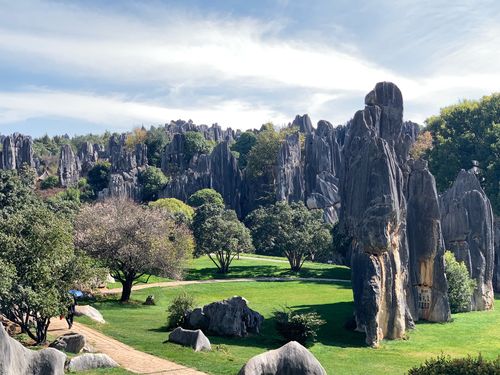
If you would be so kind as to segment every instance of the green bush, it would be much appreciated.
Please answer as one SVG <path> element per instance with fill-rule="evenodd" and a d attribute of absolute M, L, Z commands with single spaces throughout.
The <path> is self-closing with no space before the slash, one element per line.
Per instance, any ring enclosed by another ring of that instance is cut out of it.
<path fill-rule="evenodd" d="M 190 196 L 187 202 L 191 207 L 199 207 L 205 204 L 210 204 L 222 207 L 224 207 L 224 202 L 221 194 L 213 189 L 207 188 L 199 190 Z"/>
<path fill-rule="evenodd" d="M 408 371 L 408 375 L 496 375 L 500 374 L 500 356 L 495 360 L 490 361 L 483 359 L 481 355 L 477 357 L 457 358 L 453 359 L 449 356 L 442 355 L 428 360 L 423 364 L 418 367 L 414 367 Z"/>
<path fill-rule="evenodd" d="M 51 189 L 57 187 L 59 184 L 59 180 L 57 176 L 48 176 L 46 179 L 41 182 L 40 186 L 42 190 Z"/>
<path fill-rule="evenodd" d="M 303 345 L 306 345 L 312 341 L 314 341 L 317 335 L 317 332 L 320 326 L 326 323 L 316 312 L 304 313 L 298 313 L 285 306 L 283 310 L 274 312 L 276 331 L 287 341 L 296 341 Z"/>
<path fill-rule="evenodd" d="M 448 282 L 448 294 L 451 312 L 454 313 L 470 311 L 472 294 L 475 287 L 475 281 L 470 278 L 467 268 L 463 262 L 458 262 L 452 252 L 448 251 L 445 254 L 445 270 Z"/>
<path fill-rule="evenodd" d="M 185 133 L 185 156 L 186 162 L 189 162 L 195 154 L 208 154 L 211 152 L 215 145 L 214 141 L 206 140 L 201 132 L 189 131 Z"/>
<path fill-rule="evenodd" d="M 87 176 L 87 182 L 91 187 L 96 196 L 99 191 L 100 191 L 107 187 L 108 187 L 110 172 L 111 174 L 111 164 L 108 162 L 98 162 L 95 166 L 90 169 Z"/>
<path fill-rule="evenodd" d="M 138 179 L 140 184 L 142 185 L 142 196 L 144 201 L 153 201 L 157 199 L 160 193 L 165 187 L 169 181 L 169 177 L 165 176 L 161 169 L 153 166 L 150 166 L 145 170 L 139 173 Z"/>
<path fill-rule="evenodd" d="M 170 305 L 167 310 L 168 314 L 167 326 L 172 329 L 177 327 L 184 326 L 186 317 L 189 312 L 193 309 L 194 305 L 194 298 L 186 292 L 182 292 L 173 299 Z"/>

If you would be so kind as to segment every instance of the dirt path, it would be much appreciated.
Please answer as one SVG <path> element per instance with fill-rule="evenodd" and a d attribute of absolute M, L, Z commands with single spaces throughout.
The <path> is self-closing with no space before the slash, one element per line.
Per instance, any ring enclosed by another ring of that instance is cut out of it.
<path fill-rule="evenodd" d="M 339 282 L 350 283 L 350 280 L 323 278 L 300 278 L 288 277 L 284 278 L 278 277 L 261 277 L 259 278 L 244 278 L 222 279 L 199 280 L 177 281 L 159 282 L 146 284 L 142 284 L 133 286 L 133 290 L 139 290 L 157 287 L 175 287 L 187 285 L 198 284 L 226 283 L 229 282 L 278 282 L 301 281 L 307 281 L 312 282 L 316 281 L 323 282 Z M 100 294 L 117 294 L 122 292 L 122 288 L 114 288 L 110 289 L 100 289 Z"/>
<path fill-rule="evenodd" d="M 204 373 L 149 354 L 137 350 L 105 335 L 95 330 L 75 322 L 71 331 L 79 333 L 85 336 L 89 344 L 93 346 L 97 351 L 108 355 L 112 358 L 122 367 L 130 371 L 138 374 L 163 375 L 207 375 Z M 54 318 L 51 322 L 48 333 L 56 337 L 68 332 L 66 321 Z"/>

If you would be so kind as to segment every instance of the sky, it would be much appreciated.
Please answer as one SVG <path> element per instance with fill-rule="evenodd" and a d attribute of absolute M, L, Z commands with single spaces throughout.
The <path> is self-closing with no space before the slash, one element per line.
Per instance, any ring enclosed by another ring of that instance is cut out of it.
<path fill-rule="evenodd" d="M 288 124 L 298 114 L 309 113 L 314 123 L 324 118 L 335 125 L 346 123 L 364 104 L 364 96 L 380 81 L 393 81 L 403 92 L 406 119 L 422 123 L 427 117 L 439 113 L 439 109 L 463 99 L 476 99 L 500 90 L 500 0 L 393 0 L 364 1 L 348 0 L 276 0 L 80 1 L 48 1 L 0 0 L 0 134 L 19 132 L 32 135 L 79 134 L 127 131 L 139 126 L 161 125 L 177 119 L 192 120 L 198 124 L 213 124 L 240 129 L 259 128 L 262 123 Z"/>

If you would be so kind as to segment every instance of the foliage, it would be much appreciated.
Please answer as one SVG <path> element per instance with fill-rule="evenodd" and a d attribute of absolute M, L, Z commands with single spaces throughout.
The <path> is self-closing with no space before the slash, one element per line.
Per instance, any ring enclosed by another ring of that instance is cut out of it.
<path fill-rule="evenodd" d="M 418 134 L 416 141 L 412 146 L 410 150 L 410 156 L 416 160 L 423 157 L 432 147 L 432 134 L 428 131 L 423 131 Z"/>
<path fill-rule="evenodd" d="M 14 170 L 0 170 L 0 209 L 2 214 L 4 215 L 14 211 L 20 207 L 32 203 L 37 200 L 36 196 L 34 194 L 34 186 L 35 174 L 33 170 L 24 167 L 22 170 L 18 172 Z"/>
<path fill-rule="evenodd" d="M 276 166 L 278 153 L 281 145 L 282 138 L 279 133 L 274 128 L 273 124 L 264 124 L 258 134 L 256 142 L 248 154 L 247 173 L 252 182 L 256 186 L 255 191 L 258 193 L 254 200 L 261 205 L 271 204 L 275 202 L 276 180 Z"/>
<path fill-rule="evenodd" d="M 312 341 L 314 341 L 317 335 L 319 328 L 326 323 L 316 312 L 302 313 L 298 313 L 288 307 L 284 307 L 283 310 L 274 312 L 275 323 L 275 327 L 277 331 L 287 342 L 292 341 L 296 341 L 303 345 L 306 345 Z"/>
<path fill-rule="evenodd" d="M 167 326 L 171 329 L 184 326 L 186 317 L 189 312 L 193 309 L 195 302 L 193 297 L 184 291 L 173 299 L 167 310 L 168 314 Z"/>
<path fill-rule="evenodd" d="M 256 135 L 251 131 L 246 131 L 239 136 L 235 143 L 231 145 L 231 150 L 238 153 L 238 161 L 240 168 L 246 168 L 248 161 L 248 155 L 251 150 L 256 143 L 257 139 Z"/>
<path fill-rule="evenodd" d="M 165 187 L 169 181 L 169 177 L 165 176 L 161 169 L 153 166 L 149 166 L 149 167 L 139 173 L 138 178 L 139 183 L 142 185 L 142 197 L 145 202 L 157 200 L 160 193 Z"/>
<path fill-rule="evenodd" d="M 72 237 L 72 227 L 70 223 L 64 216 L 53 213 L 46 205 L 39 201 L 26 204 L 7 214 L 0 223 L 0 257 L 4 264 L 8 263 L 13 283 L 0 295 L 0 309 L 2 314 L 21 326 L 22 330 L 39 344 L 45 342 L 51 317 L 66 313 L 70 300 L 67 291 L 74 287 L 78 278 L 83 282 L 82 275 L 89 275 L 93 272 L 89 269 L 83 271 L 74 251 Z"/>
<path fill-rule="evenodd" d="M 179 200 L 175 198 L 163 198 L 149 203 L 149 206 L 157 208 L 164 210 L 173 216 L 177 220 L 184 223 L 189 224 L 191 223 L 194 215 L 194 209 L 190 206 Z"/>
<path fill-rule="evenodd" d="M 111 170 L 111 163 L 104 161 L 100 161 L 93 166 L 89 171 L 87 175 L 87 183 L 90 185 L 95 197 L 99 191 L 101 191 L 108 186 Z"/>
<path fill-rule="evenodd" d="M 445 254 L 445 271 L 448 283 L 448 294 L 451 312 L 453 313 L 470 311 L 471 305 L 471 299 L 475 285 L 475 281 L 470 278 L 467 268 L 463 262 L 458 262 L 452 252 L 448 251 Z"/>
<path fill-rule="evenodd" d="M 151 126 L 151 127 L 147 133 L 144 143 L 146 144 L 147 150 L 148 164 L 157 167 L 161 167 L 161 162 L 163 153 L 170 140 L 164 128 Z"/>
<path fill-rule="evenodd" d="M 63 215 L 70 219 L 72 219 L 78 212 L 80 208 L 80 191 L 75 188 L 69 188 L 64 191 L 57 194 L 47 199 L 46 202 L 49 208 L 55 213 Z"/>
<path fill-rule="evenodd" d="M 40 185 L 41 189 L 45 190 L 46 189 L 51 189 L 57 187 L 59 184 L 59 180 L 57 176 L 56 176 L 50 175 L 52 176 L 48 176 L 45 180 L 42 181 Z"/>
<path fill-rule="evenodd" d="M 219 273 L 224 274 L 228 273 L 230 265 L 236 256 L 241 252 L 249 252 L 253 251 L 250 233 L 248 229 L 239 221 L 234 211 L 214 208 L 211 215 L 207 215 L 204 221 L 200 222 L 196 220 L 197 227 L 195 231 L 196 247 L 196 255 L 206 254 L 216 266 Z M 204 205 L 198 210 L 208 211 L 208 205 Z"/>
<path fill-rule="evenodd" d="M 191 207 L 199 207 L 205 204 L 216 205 L 224 207 L 224 201 L 222 195 L 218 192 L 213 189 L 208 188 L 199 190 L 190 196 L 187 202 Z"/>
<path fill-rule="evenodd" d="M 147 137 L 147 133 L 146 129 L 142 128 L 134 128 L 132 132 L 127 135 L 125 142 L 125 146 L 130 150 L 134 150 L 136 145 L 139 144 L 145 143 L 145 141 Z"/>
<path fill-rule="evenodd" d="M 482 185 L 491 202 L 496 213 L 500 213 L 500 168 L 500 92 L 483 98 L 478 101 L 463 101 L 457 104 L 441 109 L 440 114 L 426 119 L 427 129 L 433 134 L 433 148 L 427 152 L 430 170 L 436 178 L 436 182 L 439 192 L 447 189 L 454 181 L 460 169 L 470 169 L 472 160 L 477 160 L 482 171 Z"/>
<path fill-rule="evenodd" d="M 424 364 L 413 368 L 409 370 L 408 375 L 495 375 L 500 374 L 500 356 L 495 360 L 489 361 L 484 359 L 480 354 L 477 358 L 469 356 L 465 358 L 452 358 L 443 354 L 434 359 L 426 360 Z"/>
<path fill-rule="evenodd" d="M 160 276 L 175 278 L 180 278 L 184 267 L 193 250 L 193 241 L 191 233 L 185 225 L 174 222 L 169 216 L 160 210 L 151 210 L 126 200 L 112 199 L 89 206 L 84 206 L 75 220 L 75 243 L 78 248 L 99 260 L 110 269 L 111 275 L 123 285 L 121 301 L 129 301 L 133 283 L 144 274 L 154 274 Z"/>
<path fill-rule="evenodd" d="M 307 258 L 313 259 L 316 253 L 322 253 L 329 250 L 332 242 L 331 227 L 323 222 L 321 211 L 308 210 L 302 202 L 297 203 L 277 202 L 276 204 L 254 210 L 246 219 L 248 226 L 251 230 L 254 245 L 259 253 L 270 255 L 285 255 L 289 261 L 291 269 L 298 272 Z"/>
<path fill-rule="evenodd" d="M 189 162 L 195 154 L 209 154 L 212 150 L 215 145 L 214 141 L 206 140 L 201 132 L 189 131 L 185 133 L 185 156 L 186 162 Z"/>
<path fill-rule="evenodd" d="M 77 186 L 80 193 L 80 201 L 83 202 L 89 202 L 95 199 L 96 198 L 96 194 L 94 192 L 92 187 L 88 182 L 87 178 L 81 178 L 78 182 Z"/>

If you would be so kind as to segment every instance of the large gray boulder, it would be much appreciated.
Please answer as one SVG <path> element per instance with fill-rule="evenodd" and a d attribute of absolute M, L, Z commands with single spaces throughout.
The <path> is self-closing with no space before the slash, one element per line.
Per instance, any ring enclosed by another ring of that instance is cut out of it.
<path fill-rule="evenodd" d="M 358 330 L 365 332 L 367 345 L 377 346 L 382 338 L 394 339 L 403 338 L 408 328 L 413 327 L 413 320 L 407 304 L 406 291 L 408 284 L 408 271 L 409 253 L 406 235 L 406 200 L 404 194 L 404 175 L 394 146 L 399 142 L 402 127 L 403 103 L 400 90 L 393 83 L 381 82 L 365 98 L 365 109 L 357 112 L 349 127 L 344 147 L 344 157 L 341 174 L 341 220 L 353 239 L 351 262 L 354 303 L 355 309 L 354 313 Z"/>
<path fill-rule="evenodd" d="M 81 170 L 81 164 L 79 159 L 73 151 L 72 147 L 68 144 L 64 144 L 61 148 L 58 166 L 58 173 L 60 185 L 64 187 L 72 187 L 77 185 L 80 176 Z"/>
<path fill-rule="evenodd" d="M 195 352 L 202 351 L 211 351 L 211 345 L 209 340 L 200 329 L 194 330 L 187 330 L 179 327 L 170 333 L 169 337 L 169 341 L 175 343 L 193 348 Z"/>
<path fill-rule="evenodd" d="M 9 336 L 4 329 L 2 324 L 0 324 L 0 375 L 63 375 L 66 358 L 65 354 L 53 348 L 49 348 L 38 351 L 30 350 L 24 347 L 17 341 Z"/>
<path fill-rule="evenodd" d="M 222 336 L 243 337 L 250 333 L 259 333 L 261 325 L 264 319 L 262 315 L 248 307 L 248 301 L 244 298 L 236 296 L 226 300 L 214 302 L 204 306 L 201 310 L 197 309 L 187 316 L 187 321 L 192 324 L 190 328 L 197 329 L 204 329 L 211 334 Z"/>
<path fill-rule="evenodd" d="M 407 230 L 410 255 L 410 287 L 408 293 L 410 310 L 415 321 L 421 319 L 436 322 L 444 322 L 449 321 L 451 317 L 447 291 L 448 286 L 445 274 L 444 253 L 444 243 L 441 228 L 439 204 L 435 181 L 427 166 L 427 162 L 419 160 L 411 163 L 411 172 L 409 176 L 408 189 Z"/>
<path fill-rule="evenodd" d="M 106 322 L 105 321 L 102 315 L 98 310 L 93 307 L 89 305 L 77 305 L 75 309 L 75 315 L 78 316 L 85 316 L 99 323 L 103 324 Z"/>
<path fill-rule="evenodd" d="M 115 368 L 120 366 L 112 358 L 105 354 L 86 353 L 78 356 L 71 359 L 67 367 L 70 372 L 75 372 L 86 371 L 94 369 L 107 368 Z"/>
<path fill-rule="evenodd" d="M 440 203 L 442 227 L 446 248 L 454 253 L 457 260 L 465 262 L 471 276 L 477 284 L 473 294 L 471 309 L 476 310 L 487 310 L 492 308 L 494 300 L 493 285 L 494 249 L 494 228 L 492 208 L 488 198 L 482 189 L 478 180 L 472 171 L 461 170 L 451 188 L 440 197 Z"/>
<path fill-rule="evenodd" d="M 58 337 L 55 341 L 50 344 L 50 346 L 58 350 L 76 354 L 80 352 L 84 347 L 86 343 L 85 336 L 77 333 L 70 332 Z"/>
<path fill-rule="evenodd" d="M 255 356 L 248 361 L 239 372 L 239 375 L 326 375 L 326 371 L 315 357 L 304 347 L 295 341 L 291 341 L 277 350 L 271 350 L 259 355 Z"/>

